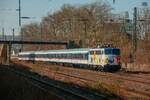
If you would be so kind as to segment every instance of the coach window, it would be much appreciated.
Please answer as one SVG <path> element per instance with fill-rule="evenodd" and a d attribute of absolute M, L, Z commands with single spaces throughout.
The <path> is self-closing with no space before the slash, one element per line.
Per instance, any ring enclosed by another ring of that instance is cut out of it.
<path fill-rule="evenodd" d="M 66 54 L 66 58 L 70 57 L 68 56 L 70 55 Z"/>
<path fill-rule="evenodd" d="M 64 55 L 60 54 L 60 58 L 63 58 L 63 56 Z"/>
<path fill-rule="evenodd" d="M 55 58 L 54 54 L 52 54 L 52 58 Z"/>
<path fill-rule="evenodd" d="M 81 59 L 81 54 L 79 54 L 79 59 Z"/>
<path fill-rule="evenodd" d="M 80 59 L 83 59 L 83 54 L 80 54 Z"/>
<path fill-rule="evenodd" d="M 60 54 L 60 58 L 62 58 L 62 54 Z"/>
<path fill-rule="evenodd" d="M 80 60 L 82 57 L 82 55 L 80 53 L 79 56 Z"/>
<path fill-rule="evenodd" d="M 42 56 L 40 57 L 45 58 L 45 55 L 43 54 L 40 55 Z"/>
<path fill-rule="evenodd" d="M 50 58 L 53 58 L 53 54 L 50 54 Z"/>
<path fill-rule="evenodd" d="M 72 54 L 70 52 L 69 57 L 70 60 L 72 58 Z"/>
<path fill-rule="evenodd" d="M 38 58 L 42 58 L 42 54 L 39 54 L 35 56 Z"/>
<path fill-rule="evenodd" d="M 48 55 L 47 54 L 43 54 L 44 59 L 45 58 L 48 58 Z"/>
<path fill-rule="evenodd" d="M 46 55 L 48 56 L 46 57 L 51 58 L 51 55 L 49 54 Z"/>
<path fill-rule="evenodd" d="M 49 54 L 51 55 L 51 58 L 53 58 L 53 54 Z"/>
<path fill-rule="evenodd" d="M 78 59 L 78 54 L 75 54 L 75 58 Z"/>
<path fill-rule="evenodd" d="M 79 58 L 82 59 L 82 57 L 83 59 L 82 54 L 78 54 L 80 55 Z"/>
<path fill-rule="evenodd" d="M 70 57 L 71 60 L 73 56 L 72 57 L 73 54 L 71 52 Z"/>
<path fill-rule="evenodd" d="M 79 59 L 79 54 L 77 54 L 77 59 Z"/>
<path fill-rule="evenodd" d="M 70 58 L 71 60 L 73 56 L 72 55 L 74 54 L 70 53 Z"/>
<path fill-rule="evenodd" d="M 84 59 L 84 54 L 81 54 L 81 59 Z"/>
<path fill-rule="evenodd" d="M 37 58 L 39 54 L 35 54 L 35 56 L 33 57 Z"/>
<path fill-rule="evenodd" d="M 76 59 L 76 55 L 78 54 L 74 54 L 74 58 Z"/>
<path fill-rule="evenodd" d="M 57 58 L 57 54 L 55 54 L 55 58 Z"/>
<path fill-rule="evenodd" d="M 39 55 L 41 54 L 35 54 L 35 57 L 38 58 L 39 58 Z"/>
<path fill-rule="evenodd" d="M 78 54 L 76 54 L 76 58 L 78 59 Z"/>
<path fill-rule="evenodd" d="M 82 59 L 85 59 L 86 57 L 86 55 L 84 54 L 82 54 Z"/>
<path fill-rule="evenodd" d="M 77 54 L 74 54 L 74 58 L 76 59 L 77 58 Z"/>
<path fill-rule="evenodd" d="M 71 52 L 70 56 L 71 60 L 73 58 L 73 54 Z"/>
<path fill-rule="evenodd" d="M 54 58 L 54 54 L 51 54 L 51 57 Z"/>
<path fill-rule="evenodd" d="M 73 60 L 75 55 L 75 54 L 72 54 L 71 56 Z"/>
<path fill-rule="evenodd" d="M 88 59 L 88 53 L 85 54 L 85 59 Z"/>
<path fill-rule="evenodd" d="M 83 59 L 86 59 L 86 54 L 83 54 Z"/>
<path fill-rule="evenodd" d="M 68 54 L 69 58 L 70 60 L 71 58 L 71 54 Z"/>
<path fill-rule="evenodd" d="M 49 54 L 51 55 L 51 58 L 53 58 L 53 54 Z"/>
<path fill-rule="evenodd" d="M 55 54 L 51 54 L 53 55 L 53 58 L 55 58 Z"/>
<path fill-rule="evenodd" d="M 74 54 L 71 54 L 72 59 L 74 59 Z"/>
<path fill-rule="evenodd" d="M 66 54 L 64 54 L 64 58 L 66 58 Z"/>
<path fill-rule="evenodd" d="M 57 58 L 59 58 L 59 54 L 57 54 Z"/>
<path fill-rule="evenodd" d="M 70 52 L 69 56 L 70 60 L 72 58 L 72 54 Z"/>
<path fill-rule="evenodd" d="M 63 54 L 63 58 L 65 58 L 65 54 Z"/>

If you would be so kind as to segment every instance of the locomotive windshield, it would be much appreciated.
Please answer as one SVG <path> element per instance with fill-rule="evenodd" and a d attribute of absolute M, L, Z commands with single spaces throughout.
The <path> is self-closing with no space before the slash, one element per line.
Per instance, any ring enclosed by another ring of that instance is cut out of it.
<path fill-rule="evenodd" d="M 120 55 L 120 49 L 114 49 L 110 48 L 112 49 L 105 49 L 105 54 L 110 55 L 111 54 L 116 55 Z"/>
<path fill-rule="evenodd" d="M 113 54 L 116 55 L 120 55 L 120 49 L 113 49 Z"/>

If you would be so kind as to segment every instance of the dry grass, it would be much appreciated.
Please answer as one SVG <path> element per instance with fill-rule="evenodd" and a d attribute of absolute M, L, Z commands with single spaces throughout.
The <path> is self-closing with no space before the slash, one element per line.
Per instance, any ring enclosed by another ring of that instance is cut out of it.
<path fill-rule="evenodd" d="M 128 65 L 127 63 L 126 70 L 126 71 L 133 72 L 150 72 L 150 65 L 148 64 L 141 64 L 129 63 Z"/>
<path fill-rule="evenodd" d="M 119 82 L 111 83 L 113 82 L 107 83 L 109 82 L 104 82 L 100 80 L 98 81 L 94 84 L 91 86 L 89 86 L 93 89 L 95 89 L 101 92 L 102 90 L 104 94 L 105 93 L 106 93 L 110 95 L 119 95 L 120 91 L 120 87 Z"/>

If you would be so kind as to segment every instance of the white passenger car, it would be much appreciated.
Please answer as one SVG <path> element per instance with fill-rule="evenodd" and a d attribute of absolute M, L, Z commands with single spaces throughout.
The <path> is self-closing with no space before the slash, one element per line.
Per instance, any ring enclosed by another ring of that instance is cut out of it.
<path fill-rule="evenodd" d="M 109 71 L 116 71 L 120 69 L 121 68 L 120 63 L 120 49 L 116 48 L 82 48 L 80 49 L 69 49 L 57 50 L 39 51 L 38 51 L 20 52 L 18 58 L 19 56 L 19 60 L 23 60 L 40 61 L 51 62 L 65 64 L 70 64 L 83 67 L 86 68 L 94 68 L 98 70 Z"/>

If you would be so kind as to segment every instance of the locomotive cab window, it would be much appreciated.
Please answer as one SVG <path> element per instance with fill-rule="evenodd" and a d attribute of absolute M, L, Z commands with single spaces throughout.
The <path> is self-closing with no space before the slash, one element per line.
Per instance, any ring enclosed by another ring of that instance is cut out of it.
<path fill-rule="evenodd" d="M 105 54 L 108 55 L 112 54 L 112 49 L 105 49 Z"/>
<path fill-rule="evenodd" d="M 120 55 L 120 49 L 105 49 L 105 51 L 104 51 L 106 55 L 111 55 L 109 54 L 114 55 Z"/>
<path fill-rule="evenodd" d="M 116 55 L 120 55 L 120 49 L 113 49 L 113 54 Z"/>

